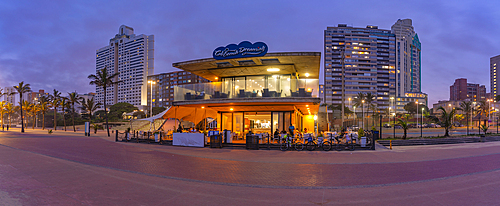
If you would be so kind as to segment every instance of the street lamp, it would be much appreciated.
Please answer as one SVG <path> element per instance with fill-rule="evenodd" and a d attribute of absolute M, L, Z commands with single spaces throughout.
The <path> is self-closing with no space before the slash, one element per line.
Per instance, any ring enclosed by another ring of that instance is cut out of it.
<path fill-rule="evenodd" d="M 422 134 L 423 120 L 423 116 L 424 108 L 422 108 L 422 112 L 421 123 L 421 127 L 420 125 L 421 131 L 421 137 L 422 139 Z"/>
<path fill-rule="evenodd" d="M 354 121 L 357 126 L 358 124 L 359 123 L 355 121 L 357 121 L 356 109 L 356 106 L 353 106 L 354 112 Z"/>
<path fill-rule="evenodd" d="M 395 133 L 396 119 L 396 113 L 393 113 L 394 122 L 393 129 L 393 137 L 395 140 Z"/>
<path fill-rule="evenodd" d="M 151 93 L 151 97 L 150 100 L 151 98 L 150 113 L 150 117 L 152 117 L 153 100 L 153 84 L 156 84 L 156 82 L 152 81 L 148 81 L 149 84 L 151 84 L 151 91 L 150 95 Z"/>
<path fill-rule="evenodd" d="M 418 117 L 418 113 L 419 107 L 418 109 L 419 104 L 417 100 L 415 103 L 417 107 L 417 118 L 416 125 L 418 129 L 418 122 L 419 124 Z"/>
<path fill-rule="evenodd" d="M 366 101 L 362 100 L 362 125 L 363 131 L 365 129 L 364 126 L 364 102 Z"/>

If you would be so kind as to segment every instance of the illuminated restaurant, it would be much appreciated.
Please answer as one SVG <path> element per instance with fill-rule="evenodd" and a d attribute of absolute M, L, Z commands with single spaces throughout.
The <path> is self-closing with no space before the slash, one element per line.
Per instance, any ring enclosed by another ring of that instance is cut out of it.
<path fill-rule="evenodd" d="M 218 131 L 229 130 L 232 135 L 228 143 L 235 143 L 244 140 L 247 133 L 272 135 L 276 130 L 289 132 L 289 127 L 294 126 L 297 131 L 315 131 L 315 121 L 320 102 L 319 93 L 319 73 L 321 52 L 284 52 L 268 53 L 267 44 L 260 42 L 252 43 L 245 41 L 237 45 L 232 44 L 214 49 L 213 58 L 209 58 L 173 63 L 174 67 L 197 75 L 212 81 L 211 83 L 203 83 L 174 86 L 174 99 L 173 106 L 162 117 L 187 120 L 197 124 L 210 118 L 215 120 Z"/>

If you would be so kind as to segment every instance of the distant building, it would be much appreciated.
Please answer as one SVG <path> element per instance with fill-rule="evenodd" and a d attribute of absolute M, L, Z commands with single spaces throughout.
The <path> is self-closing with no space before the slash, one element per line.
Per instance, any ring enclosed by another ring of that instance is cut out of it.
<path fill-rule="evenodd" d="M 490 89 L 491 97 L 494 98 L 499 94 L 496 86 L 497 86 L 498 79 L 497 76 L 497 66 L 500 66 L 500 55 L 495 56 L 490 58 Z"/>
<path fill-rule="evenodd" d="M 17 92 L 17 90 L 13 87 L 5 87 L 4 91 L 3 92 L 7 94 L 3 96 L 5 101 L 14 105 L 16 105 L 16 101 L 15 94 L 11 94 Z"/>
<path fill-rule="evenodd" d="M 154 74 L 154 35 L 135 35 L 133 28 L 122 25 L 114 38 L 110 39 L 109 45 L 99 49 L 96 52 L 96 72 L 106 67 L 110 75 L 119 72 L 119 76 L 114 81 L 122 81 L 118 84 L 107 88 L 107 92 L 103 92 L 103 88 L 96 86 L 96 101 L 103 103 L 105 93 L 106 93 L 106 102 L 109 106 L 119 102 L 126 102 L 136 106 L 147 105 L 147 76 Z"/>
<path fill-rule="evenodd" d="M 468 83 L 466 78 L 459 78 L 461 79 L 456 79 L 454 84 L 450 87 L 450 101 L 461 101 L 465 100 L 476 101 L 486 100 L 486 89 L 484 85 L 483 85 Z"/>
<path fill-rule="evenodd" d="M 167 107 L 171 106 L 174 99 L 174 86 L 179 85 L 191 84 L 195 84 L 202 85 L 199 83 L 206 83 L 211 82 L 204 78 L 186 71 L 178 71 L 176 72 L 164 73 L 153 75 L 148 76 L 148 82 L 153 81 L 153 84 L 149 83 L 147 91 L 148 96 L 147 103 L 148 107 L 147 109 L 148 111 L 151 105 L 151 101 L 153 101 L 153 107 Z M 151 86 L 153 90 L 153 96 L 151 99 Z"/>

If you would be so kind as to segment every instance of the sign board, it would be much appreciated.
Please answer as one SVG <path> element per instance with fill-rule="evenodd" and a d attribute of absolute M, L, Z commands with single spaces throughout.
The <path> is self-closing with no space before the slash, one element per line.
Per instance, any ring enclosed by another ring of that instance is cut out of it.
<path fill-rule="evenodd" d="M 198 147 L 204 147 L 205 139 L 204 134 L 202 133 L 173 133 L 173 145 L 178 146 Z"/>
<path fill-rule="evenodd" d="M 224 47 L 219 47 L 213 51 L 213 58 L 217 60 L 231 59 L 233 58 L 256 57 L 263 56 L 267 53 L 268 49 L 267 45 L 265 43 L 261 42 L 256 42 L 252 44 L 251 42 L 247 41 L 243 41 L 238 44 L 239 45 L 234 44 L 230 44 Z"/>

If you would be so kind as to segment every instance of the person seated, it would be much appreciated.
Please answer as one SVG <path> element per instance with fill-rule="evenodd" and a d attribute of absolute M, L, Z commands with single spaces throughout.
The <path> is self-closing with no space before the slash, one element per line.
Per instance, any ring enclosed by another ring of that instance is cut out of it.
<path fill-rule="evenodd" d="M 308 129 L 306 128 L 304 128 L 304 133 L 308 133 Z"/>

